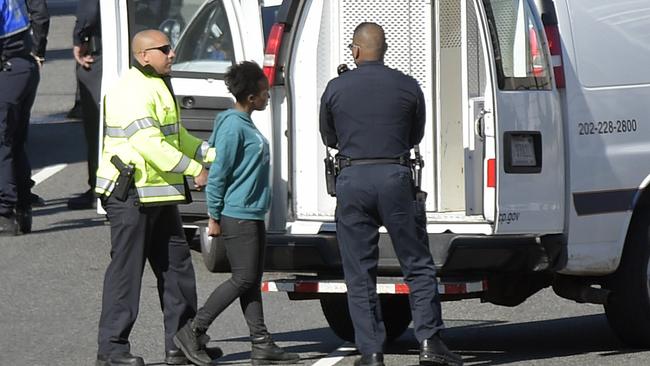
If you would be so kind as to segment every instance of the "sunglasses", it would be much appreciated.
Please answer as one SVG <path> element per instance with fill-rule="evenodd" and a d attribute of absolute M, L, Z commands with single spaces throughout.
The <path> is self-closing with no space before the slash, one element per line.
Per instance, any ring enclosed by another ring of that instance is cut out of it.
<path fill-rule="evenodd" d="M 171 45 L 167 44 L 168 45 L 164 45 L 157 47 L 155 47 L 144 49 L 144 51 L 154 50 L 158 50 L 164 54 L 167 55 L 171 52 L 172 48 Z"/>

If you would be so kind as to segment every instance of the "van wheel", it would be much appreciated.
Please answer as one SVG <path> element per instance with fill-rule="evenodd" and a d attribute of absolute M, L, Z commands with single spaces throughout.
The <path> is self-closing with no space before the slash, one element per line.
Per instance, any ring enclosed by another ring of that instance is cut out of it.
<path fill-rule="evenodd" d="M 202 257 L 207 269 L 211 272 L 226 272 L 230 271 L 229 263 L 226 254 L 225 246 L 223 244 L 221 237 L 212 238 L 207 235 L 206 226 L 200 226 L 199 231 Z"/>
<path fill-rule="evenodd" d="M 387 341 L 389 342 L 399 337 L 408 327 L 411 321 L 411 314 L 408 296 L 402 295 L 386 295 L 380 297 L 380 301 L 384 323 L 387 335 Z M 349 314 L 346 294 L 328 294 L 320 298 L 321 308 L 330 327 L 338 337 L 346 341 L 355 342 L 353 325 Z"/>
<path fill-rule="evenodd" d="M 605 311 L 609 324 L 622 341 L 630 346 L 645 348 L 650 347 L 650 213 L 644 212 L 637 212 L 633 218 L 628 232 L 621 262 L 617 271 L 607 283 L 612 292 L 608 302 L 605 306 Z"/>

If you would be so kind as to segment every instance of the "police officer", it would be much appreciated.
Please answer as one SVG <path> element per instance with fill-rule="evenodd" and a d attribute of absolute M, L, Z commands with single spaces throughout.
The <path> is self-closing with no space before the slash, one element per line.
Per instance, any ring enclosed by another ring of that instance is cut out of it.
<path fill-rule="evenodd" d="M 32 224 L 32 204 L 33 196 L 30 190 L 34 183 L 31 179 L 31 167 L 25 149 L 31 109 L 35 99 L 37 86 L 40 78 L 39 68 L 45 60 L 44 56 L 49 28 L 49 15 L 45 0 L 0 0 L 0 235 L 9 236 L 30 232 Z"/>
<path fill-rule="evenodd" d="M 73 55 L 77 63 L 76 74 L 80 96 L 80 101 L 87 153 L 88 181 L 89 189 L 80 195 L 69 199 L 67 205 L 69 209 L 83 209 L 92 208 L 95 202 L 94 191 L 98 157 L 99 125 L 99 108 L 101 84 L 102 63 L 101 50 L 101 25 L 99 0 L 79 1 L 77 10 L 75 27 L 73 33 Z"/>
<path fill-rule="evenodd" d="M 361 23 L 354 31 L 353 41 L 349 46 L 358 68 L 340 75 L 329 82 L 321 98 L 320 115 L 320 130 L 323 142 L 328 146 L 339 150 L 338 158 L 341 170 L 336 182 L 337 209 L 337 235 L 343 264 L 350 314 L 354 325 L 356 345 L 362 356 L 354 365 L 383 365 L 383 347 L 386 336 L 376 289 L 376 270 L 378 259 L 378 228 L 383 225 L 389 234 L 409 288 L 415 335 L 421 345 L 419 360 L 421 365 L 462 365 L 462 359 L 448 350 L 438 335 L 443 326 L 434 265 L 429 249 L 426 233 L 415 221 L 424 215 L 424 210 L 416 211 L 415 191 L 408 160 L 410 149 L 422 140 L 425 123 L 425 103 L 422 91 L 414 79 L 384 65 L 383 57 L 387 48 L 383 29 L 375 23 Z"/>
<path fill-rule="evenodd" d="M 207 181 L 207 171 L 202 164 L 214 160 L 215 152 L 207 143 L 190 135 L 179 122 L 179 110 L 175 102 L 168 75 L 175 55 L 166 36 L 157 30 L 146 30 L 136 34 L 132 41 L 133 65 L 105 96 L 105 137 L 97 175 L 96 193 L 100 195 L 111 226 L 111 260 L 105 274 L 102 302 L 102 311 L 99 323 L 97 366 L 120 365 L 144 366 L 143 358 L 130 354 L 129 334 L 138 314 L 142 273 L 147 259 L 157 277 L 160 302 L 164 315 L 166 364 L 187 364 L 185 356 L 173 343 L 173 335 L 196 315 L 197 305 L 194 269 L 176 204 L 186 202 L 189 194 L 185 184 L 185 176 L 193 176 L 196 187 L 204 187 Z M 134 182 L 128 182 L 128 178 L 129 166 L 134 168 Z M 122 190 L 125 184 L 130 190 Z"/>

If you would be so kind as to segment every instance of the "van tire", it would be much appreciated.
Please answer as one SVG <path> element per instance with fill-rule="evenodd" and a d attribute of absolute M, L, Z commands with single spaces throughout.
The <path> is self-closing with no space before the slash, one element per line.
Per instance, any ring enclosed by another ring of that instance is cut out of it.
<path fill-rule="evenodd" d="M 230 268 L 226 253 L 225 247 L 221 237 L 216 237 L 212 238 L 207 235 L 206 227 L 204 226 L 199 227 L 199 232 L 201 248 L 201 252 L 204 263 L 209 271 L 214 273 L 221 272 L 226 272 L 230 271 Z"/>
<path fill-rule="evenodd" d="M 628 345 L 634 347 L 646 348 L 650 347 L 650 218 L 649 207 L 642 207 L 634 214 L 627 236 L 620 265 L 615 274 L 607 281 L 607 285 L 612 292 L 608 302 L 605 306 L 605 312 L 610 326 L 622 341 Z"/>
<path fill-rule="evenodd" d="M 386 331 L 387 343 L 401 336 L 408 327 L 411 321 L 411 315 L 408 295 L 381 295 L 380 300 L 383 318 Z M 321 308 L 330 327 L 337 336 L 342 339 L 349 342 L 355 342 L 353 325 L 348 311 L 347 294 L 327 294 L 320 298 Z"/>

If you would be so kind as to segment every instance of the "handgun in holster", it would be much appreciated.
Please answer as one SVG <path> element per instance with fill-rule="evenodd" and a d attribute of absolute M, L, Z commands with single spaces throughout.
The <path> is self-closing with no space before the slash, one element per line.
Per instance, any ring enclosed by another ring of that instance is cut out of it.
<path fill-rule="evenodd" d="M 119 175 L 116 181 L 112 194 L 116 199 L 123 202 L 127 200 L 129 189 L 133 186 L 135 167 L 133 164 L 125 164 L 117 155 L 113 155 L 110 160 L 112 164 L 116 167 L 119 172 Z"/>
<path fill-rule="evenodd" d="M 419 144 L 414 147 L 414 159 L 411 159 L 411 166 L 413 181 L 415 189 L 415 198 L 417 203 L 422 206 L 422 211 L 426 211 L 424 210 L 426 203 L 427 193 L 421 189 L 422 171 L 424 165 L 424 161 L 420 153 Z"/>

